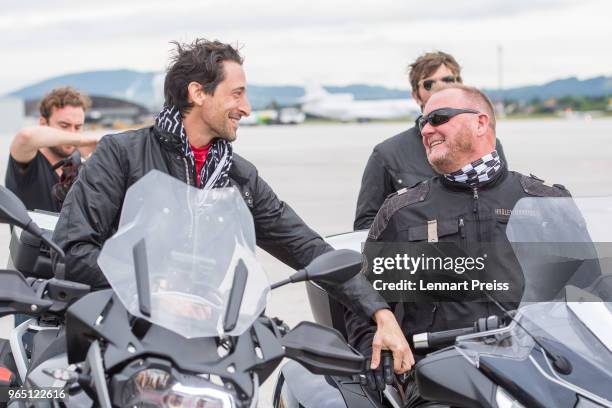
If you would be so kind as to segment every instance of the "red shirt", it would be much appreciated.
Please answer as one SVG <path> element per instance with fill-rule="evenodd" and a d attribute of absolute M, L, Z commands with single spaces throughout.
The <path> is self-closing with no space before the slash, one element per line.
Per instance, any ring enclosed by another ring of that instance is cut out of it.
<path fill-rule="evenodd" d="M 200 187 L 200 172 L 206 160 L 207 155 L 211 145 L 211 142 L 203 147 L 197 148 L 192 145 L 190 145 L 192 151 L 194 155 L 196 168 L 196 185 Z"/>

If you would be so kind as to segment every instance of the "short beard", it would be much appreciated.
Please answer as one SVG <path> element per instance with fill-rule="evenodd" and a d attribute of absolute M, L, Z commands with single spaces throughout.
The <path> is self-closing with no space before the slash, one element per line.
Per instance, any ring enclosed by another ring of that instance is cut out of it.
<path fill-rule="evenodd" d="M 49 149 L 49 150 L 62 159 L 69 157 L 72 153 L 69 153 L 65 152 L 63 148 L 58 146 L 52 146 L 47 148 Z"/>
<path fill-rule="evenodd" d="M 216 136 L 216 137 L 225 140 L 229 142 L 234 142 L 237 138 L 237 132 L 233 132 L 229 129 L 223 129 L 222 131 L 218 131 L 214 128 Z"/>
<path fill-rule="evenodd" d="M 221 134 L 220 132 L 217 137 L 225 140 L 229 142 L 234 142 L 237 138 L 237 133 L 225 132 Z"/>
<path fill-rule="evenodd" d="M 439 174 L 449 174 L 460 169 L 469 163 L 461 163 L 462 157 L 469 156 L 473 149 L 473 146 L 471 136 L 467 130 L 463 130 L 454 141 L 448 146 L 447 151 L 443 156 L 434 157 L 433 159 L 428 156 L 428 160 L 433 169 Z"/>
<path fill-rule="evenodd" d="M 448 169 L 450 169 L 452 164 L 453 164 L 453 160 L 449 156 L 451 155 L 447 154 L 442 157 L 437 157 L 433 162 L 428 158 L 430 164 L 436 173 L 443 175 L 444 174 L 448 174 L 453 171 Z"/>

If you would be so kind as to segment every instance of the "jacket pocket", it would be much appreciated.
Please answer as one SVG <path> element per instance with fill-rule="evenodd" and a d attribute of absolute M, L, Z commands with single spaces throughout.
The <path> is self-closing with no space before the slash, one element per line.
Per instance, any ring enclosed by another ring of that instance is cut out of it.
<path fill-rule="evenodd" d="M 407 239 L 409 241 L 428 241 L 428 231 L 429 227 L 426 223 L 418 226 L 408 227 L 404 229 L 405 233 L 403 234 Z M 445 220 L 437 222 L 437 234 L 438 238 L 442 237 L 451 236 L 459 233 L 459 219 L 453 219 L 451 220 Z"/>

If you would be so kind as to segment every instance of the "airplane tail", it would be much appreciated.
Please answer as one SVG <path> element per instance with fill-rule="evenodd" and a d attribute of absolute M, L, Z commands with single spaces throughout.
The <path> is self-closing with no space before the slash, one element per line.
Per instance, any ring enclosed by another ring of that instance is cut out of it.
<path fill-rule="evenodd" d="M 304 103 L 311 102 L 327 98 L 330 94 L 318 83 L 310 82 L 304 87 L 305 93 L 301 100 Z"/>

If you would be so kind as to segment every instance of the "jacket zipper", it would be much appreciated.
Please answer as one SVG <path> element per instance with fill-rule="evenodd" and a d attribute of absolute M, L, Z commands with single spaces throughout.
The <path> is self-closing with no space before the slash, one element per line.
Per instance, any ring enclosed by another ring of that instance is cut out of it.
<path fill-rule="evenodd" d="M 429 324 L 429 329 L 431 330 L 433 327 L 436 321 L 436 316 L 437 308 L 438 310 L 437 304 L 434 304 L 431 311 L 432 315 L 431 320 Z"/>
<path fill-rule="evenodd" d="M 189 168 L 187 160 L 184 156 L 183 159 L 182 157 L 184 163 L 185 169 L 186 180 L 187 184 L 191 185 L 195 185 L 193 184 L 192 184 L 190 179 L 189 172 Z"/>
<path fill-rule="evenodd" d="M 465 228 L 464 220 L 465 219 L 461 218 L 459 220 L 459 229 L 460 237 L 463 239 L 465 239 L 465 235 L 464 226 Z"/>
<path fill-rule="evenodd" d="M 480 221 L 478 209 L 478 201 L 479 197 L 477 188 L 473 188 L 473 195 L 474 201 L 473 208 L 473 212 L 475 215 L 478 231 L 478 241 L 482 241 Z"/>

